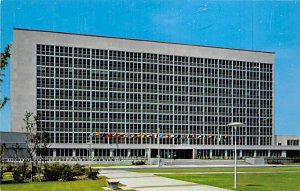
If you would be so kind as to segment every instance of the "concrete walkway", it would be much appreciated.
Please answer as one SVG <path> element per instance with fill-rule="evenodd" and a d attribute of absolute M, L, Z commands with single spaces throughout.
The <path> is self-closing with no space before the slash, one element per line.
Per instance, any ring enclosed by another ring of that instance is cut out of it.
<path fill-rule="evenodd" d="M 194 191 L 226 191 L 226 189 L 220 188 L 215 187 L 206 185 L 202 185 L 189 182 L 172 179 L 163 177 L 155 176 L 154 174 L 148 173 L 141 173 L 131 172 L 123 170 L 102 170 L 101 174 L 102 176 L 106 176 L 107 178 L 116 180 L 125 185 L 127 186 L 122 189 L 134 189 L 138 191 L 187 191 L 185 190 Z"/>

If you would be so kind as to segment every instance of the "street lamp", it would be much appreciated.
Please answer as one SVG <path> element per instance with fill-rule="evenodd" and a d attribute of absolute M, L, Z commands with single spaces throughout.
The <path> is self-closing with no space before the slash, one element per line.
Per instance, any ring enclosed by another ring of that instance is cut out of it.
<path fill-rule="evenodd" d="M 233 122 L 228 124 L 229 127 L 233 127 L 235 130 L 235 154 L 234 161 L 235 159 L 234 164 L 234 188 L 238 187 L 237 186 L 237 143 L 236 139 L 237 131 L 237 127 L 243 126 L 245 124 L 238 122 Z"/>

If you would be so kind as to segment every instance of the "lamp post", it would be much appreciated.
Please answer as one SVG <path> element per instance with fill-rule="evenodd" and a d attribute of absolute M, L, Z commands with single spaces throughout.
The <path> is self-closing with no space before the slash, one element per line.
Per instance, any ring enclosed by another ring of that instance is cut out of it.
<path fill-rule="evenodd" d="M 89 153 L 88 151 L 89 155 L 88 157 L 89 161 L 89 169 L 91 169 L 91 147 L 93 134 L 92 131 L 89 136 L 90 140 L 88 144 L 89 144 Z"/>
<path fill-rule="evenodd" d="M 229 127 L 233 127 L 235 131 L 235 142 L 234 140 L 235 146 L 235 150 L 234 165 L 234 188 L 237 188 L 237 143 L 236 139 L 237 135 L 236 137 L 237 133 L 237 127 L 243 126 L 245 124 L 238 122 L 233 122 L 228 124 Z"/>

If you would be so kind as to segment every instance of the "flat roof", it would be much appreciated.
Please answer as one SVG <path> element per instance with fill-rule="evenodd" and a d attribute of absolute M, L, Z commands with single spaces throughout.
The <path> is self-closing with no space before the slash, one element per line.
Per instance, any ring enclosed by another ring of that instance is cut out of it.
<path fill-rule="evenodd" d="M 150 40 L 136 39 L 130 38 L 116 37 L 108 36 L 96 35 L 82 34 L 78 33 L 62 32 L 53 31 L 41 30 L 28 29 L 20 28 L 14 28 L 14 30 L 32 31 L 39 32 L 56 33 L 60 34 L 77 35 L 83 36 L 98 37 L 108 38 L 115 39 L 120 39 L 136 41 L 153 42 L 158 43 L 162 43 L 178 45 L 183 45 L 200 47 L 204 47 L 220 49 L 238 50 L 240 51 L 255 52 L 266 53 L 275 54 L 275 52 L 264 51 L 252 50 L 244 49 L 232 48 L 228 48 L 213 46 L 208 46 L 192 44 L 179 43 L 171 42 L 160 41 Z"/>

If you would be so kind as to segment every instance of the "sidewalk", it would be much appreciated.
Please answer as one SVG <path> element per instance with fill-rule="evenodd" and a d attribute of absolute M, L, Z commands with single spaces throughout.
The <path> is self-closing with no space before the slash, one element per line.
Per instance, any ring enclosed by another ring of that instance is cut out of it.
<path fill-rule="evenodd" d="M 163 177 L 156 176 L 150 173 L 141 173 L 131 172 L 123 170 L 102 170 L 101 175 L 105 176 L 108 178 L 116 180 L 125 185 L 126 185 L 126 189 L 134 189 L 138 191 L 187 191 L 185 190 L 194 191 L 226 191 L 226 189 L 220 188 L 215 187 L 206 185 L 202 185 L 189 182 L 172 179 Z"/>

